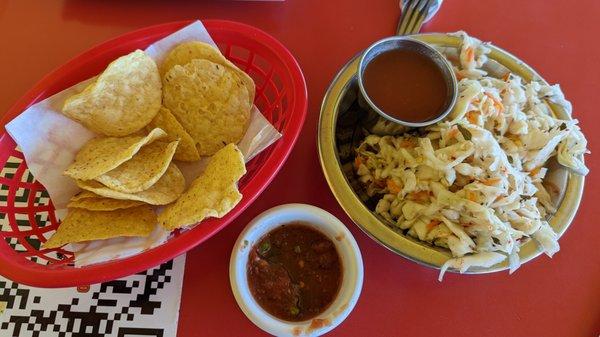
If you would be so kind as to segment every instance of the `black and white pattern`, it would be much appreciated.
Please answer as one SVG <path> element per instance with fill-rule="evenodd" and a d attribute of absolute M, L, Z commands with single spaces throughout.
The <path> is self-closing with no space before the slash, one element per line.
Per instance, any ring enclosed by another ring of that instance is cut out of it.
<path fill-rule="evenodd" d="M 11 178 L 13 178 L 16 171 L 23 161 L 23 159 L 22 158 L 18 158 L 14 156 L 10 156 L 0 171 L 0 177 Z M 1 197 L 0 201 L 2 201 Z"/>
<path fill-rule="evenodd" d="M 145 336 L 168 337 L 176 336 L 178 316 L 185 261 L 185 255 L 154 268 L 125 278 L 87 287 L 56 289 L 44 289 L 25 286 L 0 277 L 0 336 L 29 337 L 106 337 L 110 336 L 121 337 Z"/>

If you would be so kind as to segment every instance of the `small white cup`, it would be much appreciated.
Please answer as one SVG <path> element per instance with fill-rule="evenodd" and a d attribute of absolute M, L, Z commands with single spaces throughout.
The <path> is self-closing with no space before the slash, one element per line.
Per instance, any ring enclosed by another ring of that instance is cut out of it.
<path fill-rule="evenodd" d="M 239 236 L 231 255 L 229 272 L 232 291 L 239 306 L 246 316 L 256 325 L 263 330 L 275 336 L 317 336 L 327 333 L 336 327 L 347 317 L 354 307 L 361 292 L 363 280 L 363 266 L 361 254 L 358 245 L 350 232 L 343 223 L 331 214 L 314 206 L 302 204 L 287 204 L 278 206 L 264 212 L 251 221 Z M 266 312 L 256 301 L 250 292 L 247 277 L 247 267 L 249 254 L 253 246 L 266 234 L 281 225 L 296 221 L 300 221 L 318 230 L 329 238 L 335 244 L 341 260 L 343 269 L 342 283 L 337 296 L 328 308 L 323 313 L 312 319 L 300 322 L 290 322 L 279 319 Z"/>

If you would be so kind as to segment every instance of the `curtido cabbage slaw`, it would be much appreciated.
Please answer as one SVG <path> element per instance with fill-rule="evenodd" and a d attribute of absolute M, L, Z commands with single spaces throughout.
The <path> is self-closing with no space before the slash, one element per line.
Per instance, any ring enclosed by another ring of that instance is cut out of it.
<path fill-rule="evenodd" d="M 455 72 L 459 81 L 459 98 L 450 116 L 443 122 L 397 136 L 368 135 L 358 148 L 354 165 L 360 181 L 365 187 L 368 195 L 380 197 L 374 211 L 401 230 L 416 238 L 450 250 L 453 257 L 443 264 L 439 277 L 440 282 L 448 268 L 453 268 L 462 273 L 471 267 L 489 267 L 508 259 L 511 274 L 520 266 L 519 249 L 522 241 L 532 237 L 549 257 L 559 250 L 557 236 L 547 221 L 547 217 L 557 211 L 550 194 L 542 183 L 548 170 L 544 165 L 552 157 L 578 175 L 587 175 L 588 169 L 580 158 L 587 150 L 587 141 L 577 125 L 578 120 L 563 120 L 555 118 L 547 102 L 562 105 L 570 114 L 571 105 L 564 97 L 558 85 L 550 86 L 537 82 L 525 83 L 521 77 L 508 73 L 502 78 L 491 77 L 482 68 L 490 51 L 487 45 L 459 31 L 462 42 Z"/>

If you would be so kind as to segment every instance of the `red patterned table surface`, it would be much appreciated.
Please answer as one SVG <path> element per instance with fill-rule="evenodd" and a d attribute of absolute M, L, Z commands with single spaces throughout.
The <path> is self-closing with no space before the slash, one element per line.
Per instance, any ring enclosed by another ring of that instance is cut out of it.
<path fill-rule="evenodd" d="M 179 326 L 179 336 L 253 336 L 264 335 L 238 309 L 229 287 L 228 260 L 235 239 L 246 223 L 259 213 L 275 205 L 291 202 L 309 203 L 330 211 L 346 223 L 357 239 L 364 257 L 365 280 L 361 298 L 348 319 L 331 334 L 339 336 L 597 336 L 600 332 L 600 250 L 596 246 L 600 237 L 599 212 L 595 199 L 600 189 L 600 157 L 594 153 L 586 160 L 592 172 L 587 178 L 583 203 L 573 225 L 560 241 L 562 249 L 553 259 L 542 257 L 525 265 L 510 277 L 508 273 L 474 276 L 447 275 L 443 283 L 437 283 L 437 272 L 394 255 L 368 238 L 347 218 L 329 191 L 319 165 L 316 147 L 316 129 L 322 96 L 335 73 L 353 55 L 376 39 L 393 34 L 399 13 L 396 0 L 288 0 L 284 2 L 186 1 L 83 1 L 73 0 L 57 1 L 1 0 L 0 5 L 0 111 L 4 111 L 46 73 L 91 46 L 122 33 L 157 23 L 194 18 L 215 18 L 235 20 L 257 26 L 278 38 L 295 54 L 306 76 L 309 94 L 309 111 L 303 132 L 287 163 L 271 185 L 237 221 L 204 244 L 188 253 Z M 447 0 L 438 15 L 423 30 L 444 32 L 462 30 L 507 49 L 527 62 L 551 82 L 559 82 L 574 105 L 574 116 L 579 119 L 594 152 L 600 145 L 600 133 L 594 129 L 600 122 L 598 109 L 600 49 L 599 0 L 568 1 L 556 0 Z"/>

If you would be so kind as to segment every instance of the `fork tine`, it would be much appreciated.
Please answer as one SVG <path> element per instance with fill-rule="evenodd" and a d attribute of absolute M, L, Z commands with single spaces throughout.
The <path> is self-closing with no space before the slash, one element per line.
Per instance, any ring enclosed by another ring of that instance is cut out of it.
<path fill-rule="evenodd" d="M 397 35 L 403 35 L 407 28 L 409 22 L 413 15 L 415 11 L 416 6 L 420 0 L 408 0 L 402 11 L 397 31 Z"/>
<path fill-rule="evenodd" d="M 423 3 L 428 0 L 417 0 L 413 2 L 413 9 L 409 17 L 406 18 L 406 25 L 402 31 L 402 35 L 406 35 L 410 30 L 411 26 L 412 26 L 414 21 L 419 15 L 419 9 L 423 4 Z"/>
<path fill-rule="evenodd" d="M 408 16 L 408 14 L 412 12 L 413 8 L 413 1 L 409 0 L 404 6 L 401 5 L 401 12 L 397 28 L 397 35 L 402 35 L 401 33 L 406 26 L 406 19 Z M 401 4 L 402 2 L 404 0 L 399 0 Z"/>
<path fill-rule="evenodd" d="M 405 33 L 408 35 L 413 34 L 415 34 L 419 32 L 426 17 L 433 2 L 432 0 L 426 0 L 422 5 L 417 8 L 417 12 L 416 18 L 413 23 Z"/>
<path fill-rule="evenodd" d="M 401 15 L 401 20 L 398 27 L 397 35 L 408 35 L 418 33 L 429 11 L 429 9 L 433 4 L 433 0 L 420 0 L 410 1 L 407 2 L 407 8 L 406 15 Z"/>
<path fill-rule="evenodd" d="M 429 1 L 430 0 L 426 0 L 424 1 L 419 3 L 417 7 L 415 9 L 415 13 L 413 16 L 412 20 L 410 21 L 406 31 L 405 30 L 405 34 L 412 34 L 419 31 L 418 30 L 420 29 L 419 21 L 421 24 L 424 20 L 423 9 L 428 5 Z"/>

